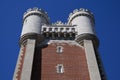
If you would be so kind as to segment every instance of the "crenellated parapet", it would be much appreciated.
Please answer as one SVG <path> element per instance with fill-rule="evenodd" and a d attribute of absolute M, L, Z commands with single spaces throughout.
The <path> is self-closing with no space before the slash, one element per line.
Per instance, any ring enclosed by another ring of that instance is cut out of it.
<path fill-rule="evenodd" d="M 68 24 L 71 24 L 71 21 L 75 18 L 79 16 L 86 16 L 92 19 L 93 23 L 96 22 L 94 20 L 94 16 L 92 12 L 90 10 L 82 8 L 78 9 L 73 10 L 73 12 L 69 14 L 68 20 Z"/>
<path fill-rule="evenodd" d="M 42 9 L 40 9 L 36 7 L 32 8 L 30 8 L 24 13 L 23 17 L 23 21 L 28 17 L 32 15 L 36 15 L 42 17 L 44 17 L 49 25 L 50 21 L 50 18 L 48 16 L 47 12 L 46 12 Z"/>

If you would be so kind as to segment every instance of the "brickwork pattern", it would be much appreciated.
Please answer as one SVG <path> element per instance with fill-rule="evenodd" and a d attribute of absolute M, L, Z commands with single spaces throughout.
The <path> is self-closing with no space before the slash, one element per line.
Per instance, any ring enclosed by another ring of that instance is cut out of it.
<path fill-rule="evenodd" d="M 55 43 L 48 45 L 47 47 L 42 49 L 42 56 L 41 71 L 41 80 L 90 80 L 89 75 L 87 64 L 87 61 L 86 60 L 84 48 L 81 48 L 83 47 L 72 45 L 74 46 L 67 44 L 53 44 Z M 64 73 L 57 73 L 56 68 L 57 64 L 63 64 L 64 68 Z M 57 45 L 58 46 L 63 46 L 63 53 L 60 54 L 56 52 Z"/>
<path fill-rule="evenodd" d="M 17 71 L 18 72 L 14 75 L 16 75 L 16 79 L 14 80 L 22 80 L 20 78 L 21 76 L 23 64 L 25 53 L 26 49 L 27 48 L 22 46 L 21 48 L 22 50 L 19 57 L 19 61 L 17 65 L 18 66 Z"/>

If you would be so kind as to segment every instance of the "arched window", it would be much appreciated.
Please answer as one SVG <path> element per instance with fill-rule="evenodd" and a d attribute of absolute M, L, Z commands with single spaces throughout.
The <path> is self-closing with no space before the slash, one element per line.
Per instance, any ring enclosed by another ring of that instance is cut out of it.
<path fill-rule="evenodd" d="M 63 64 L 58 64 L 56 67 L 57 73 L 64 73 L 64 68 Z"/>
<path fill-rule="evenodd" d="M 57 46 L 57 51 L 55 52 L 60 53 L 64 52 L 63 51 L 63 47 L 61 46 Z"/>

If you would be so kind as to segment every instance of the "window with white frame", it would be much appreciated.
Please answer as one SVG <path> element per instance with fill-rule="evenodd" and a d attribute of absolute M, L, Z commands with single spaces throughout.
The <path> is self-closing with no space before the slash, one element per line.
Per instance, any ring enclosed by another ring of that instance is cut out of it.
<path fill-rule="evenodd" d="M 63 51 L 63 47 L 61 46 L 57 46 L 57 53 L 62 53 Z"/>
<path fill-rule="evenodd" d="M 57 73 L 64 73 L 64 68 L 63 64 L 58 64 L 56 67 Z"/>

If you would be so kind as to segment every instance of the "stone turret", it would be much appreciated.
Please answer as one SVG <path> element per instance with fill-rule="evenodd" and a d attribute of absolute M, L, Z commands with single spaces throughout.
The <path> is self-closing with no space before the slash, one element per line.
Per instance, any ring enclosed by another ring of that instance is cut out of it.
<path fill-rule="evenodd" d="M 98 47 L 99 42 L 96 36 L 94 29 L 95 20 L 94 19 L 93 12 L 92 14 L 89 10 L 81 8 L 79 10 L 77 9 L 74 10 L 72 14 L 71 12 L 68 19 L 68 24 L 70 25 L 74 25 L 75 26 L 77 30 L 77 34 L 75 40 L 77 42 L 81 44 L 82 45 L 83 45 L 83 41 L 84 39 L 91 40 L 92 40 L 95 46 Z"/>
<path fill-rule="evenodd" d="M 50 23 L 49 20 L 47 13 L 48 12 L 46 12 L 41 9 L 35 8 L 31 9 L 31 8 L 27 10 L 28 11 L 24 13 L 23 18 L 23 27 L 20 40 L 20 44 L 25 44 L 27 39 L 36 39 L 38 44 L 39 43 L 43 40 L 43 37 L 41 35 L 41 29 L 43 24 L 49 24 Z"/>

